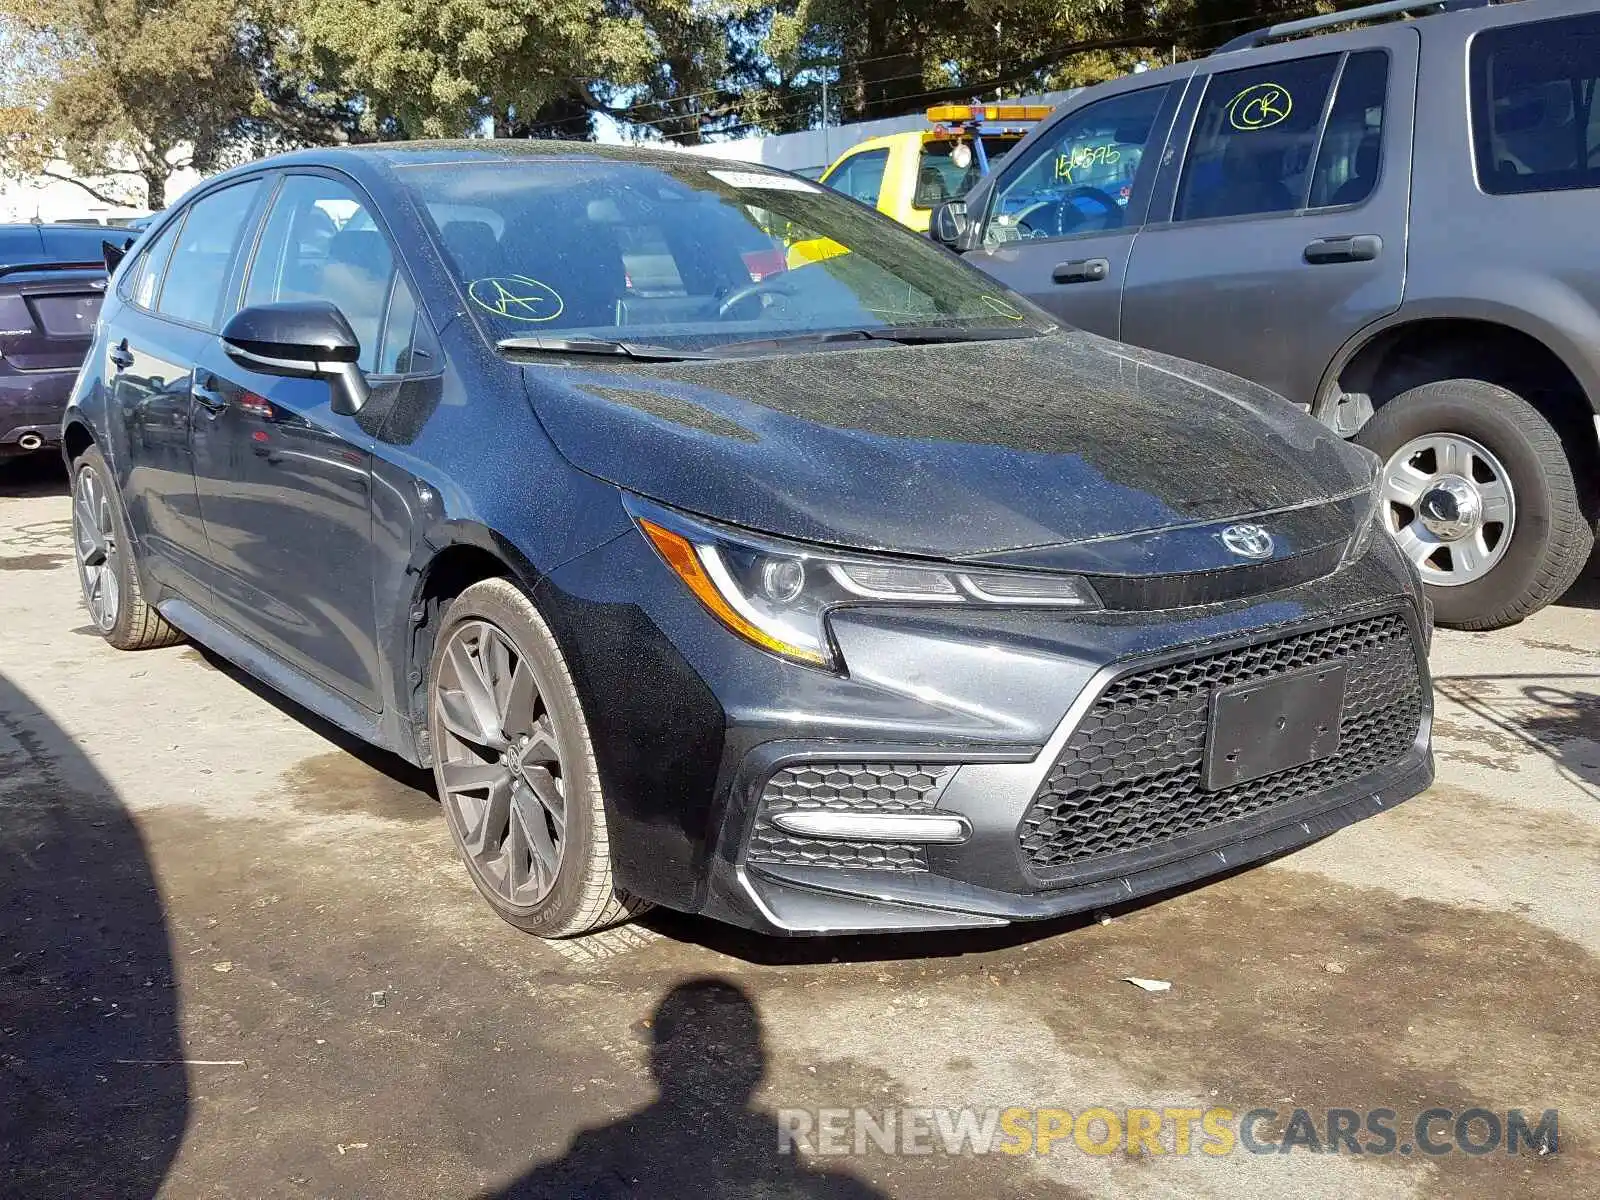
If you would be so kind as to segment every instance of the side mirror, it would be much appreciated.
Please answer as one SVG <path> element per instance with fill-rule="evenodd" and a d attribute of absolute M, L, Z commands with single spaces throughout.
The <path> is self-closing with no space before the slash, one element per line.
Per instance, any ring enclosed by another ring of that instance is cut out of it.
<path fill-rule="evenodd" d="M 959 252 L 962 248 L 961 241 L 970 226 L 966 200 L 958 199 L 944 202 L 934 209 L 930 221 L 930 237 L 947 248 Z"/>
<path fill-rule="evenodd" d="M 360 344 L 343 313 L 330 302 L 317 300 L 265 304 L 243 308 L 228 321 L 220 334 L 228 357 L 247 370 L 277 376 L 325 379 L 331 387 L 331 409 L 341 415 L 352 416 L 364 406 L 370 392 L 367 380 L 358 364 Z"/>

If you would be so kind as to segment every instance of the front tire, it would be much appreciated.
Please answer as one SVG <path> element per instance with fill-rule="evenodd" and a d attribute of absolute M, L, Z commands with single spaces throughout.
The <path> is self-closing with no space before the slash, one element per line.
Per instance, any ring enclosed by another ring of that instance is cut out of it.
<path fill-rule="evenodd" d="M 571 937 L 621 922 L 647 906 L 614 890 L 606 817 L 596 761 L 578 693 L 552 632 L 528 597 L 507 579 L 492 579 L 469 586 L 444 612 L 429 670 L 429 730 L 437 789 L 451 834 L 474 883 L 494 910 L 512 926 L 545 938 Z"/>
<path fill-rule="evenodd" d="M 1545 416 L 1513 391 L 1474 379 L 1452 379 L 1425 384 L 1404 392 L 1382 407 L 1354 438 L 1384 459 L 1385 515 L 1390 529 L 1422 575 L 1439 625 L 1470 630 L 1488 630 L 1516 624 L 1561 596 L 1580 575 L 1595 541 L 1561 437 Z"/>
<path fill-rule="evenodd" d="M 127 651 L 173 645 L 183 636 L 144 599 L 127 518 L 111 472 L 99 449 L 92 446 L 73 462 L 73 531 L 75 558 L 85 603 L 96 629 L 113 646 Z"/>

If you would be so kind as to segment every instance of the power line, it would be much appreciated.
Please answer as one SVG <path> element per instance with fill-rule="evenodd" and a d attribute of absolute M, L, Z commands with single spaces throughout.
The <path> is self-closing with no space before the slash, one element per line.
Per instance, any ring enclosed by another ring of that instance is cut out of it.
<path fill-rule="evenodd" d="M 1008 73 L 1001 70 L 1010 59 L 993 60 L 997 73 L 983 80 L 964 81 L 911 94 L 879 97 L 863 101 L 862 112 L 887 105 L 902 105 L 913 100 L 970 90 L 981 91 L 1019 81 L 1024 76 L 1051 67 L 1074 55 L 1105 49 L 1132 48 L 1169 41 L 1181 36 L 1234 25 L 1262 23 L 1258 14 L 1144 31 L 1119 37 L 1057 43 L 1022 60 L 1022 68 Z M 656 119 L 630 120 L 625 114 L 647 108 L 663 107 L 712 95 L 730 95 L 732 88 L 718 87 L 677 96 L 653 97 L 616 109 L 599 109 L 554 121 L 537 123 L 540 129 L 554 130 L 591 122 L 596 112 L 632 124 L 648 125 L 660 130 L 667 124 L 706 120 L 706 113 L 690 110 L 679 113 L 665 112 Z M 828 84 L 807 84 L 771 99 L 779 115 L 810 106 Z M 838 69 L 909 57 L 904 52 L 828 64 Z M 922 70 L 862 82 L 873 87 L 927 77 Z M 755 120 L 712 129 L 713 134 L 726 135 L 764 126 L 767 121 Z M 1279 20 L 1317 11 L 1317 5 L 1309 4 L 1281 11 L 1275 15 Z M 735 104 L 750 93 L 732 93 Z"/>

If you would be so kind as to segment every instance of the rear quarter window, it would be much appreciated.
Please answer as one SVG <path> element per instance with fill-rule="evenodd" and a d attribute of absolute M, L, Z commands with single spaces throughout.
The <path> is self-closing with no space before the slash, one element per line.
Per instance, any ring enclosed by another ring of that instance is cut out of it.
<path fill-rule="evenodd" d="M 1512 194 L 1597 187 L 1600 183 L 1600 113 L 1595 102 L 1600 75 L 1600 15 L 1584 15 L 1489 29 L 1476 34 L 1470 48 L 1471 111 L 1475 164 L 1480 187 L 1489 194 Z"/>

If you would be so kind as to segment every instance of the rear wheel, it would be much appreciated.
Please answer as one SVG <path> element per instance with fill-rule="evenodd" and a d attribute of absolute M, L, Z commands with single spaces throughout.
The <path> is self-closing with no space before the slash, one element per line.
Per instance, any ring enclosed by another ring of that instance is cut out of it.
<path fill-rule="evenodd" d="M 607 824 L 593 749 L 577 692 L 553 634 L 529 599 L 511 582 L 496 578 L 469 586 L 445 612 L 430 666 L 429 712 L 436 784 L 451 833 L 476 886 L 502 918 L 522 930 L 553 939 L 581 934 L 624 920 L 646 906 L 617 893 L 613 887 Z"/>
<path fill-rule="evenodd" d="M 98 449 L 92 447 L 73 462 L 73 532 L 75 555 L 84 599 L 95 627 L 111 645 L 124 650 L 146 649 L 174 644 L 183 636 L 145 601 L 134 559 L 134 543 L 129 533 L 127 519 L 107 464 Z"/>
<path fill-rule="evenodd" d="M 1559 433 L 1539 411 L 1512 391 L 1477 380 L 1455 379 L 1426 384 L 1402 393 L 1379 410 L 1355 438 L 1385 460 L 1382 483 L 1388 528 L 1422 575 L 1440 625 L 1481 631 L 1520 622 L 1563 594 L 1579 575 L 1593 546 L 1593 532 L 1584 515 L 1572 469 Z"/>

